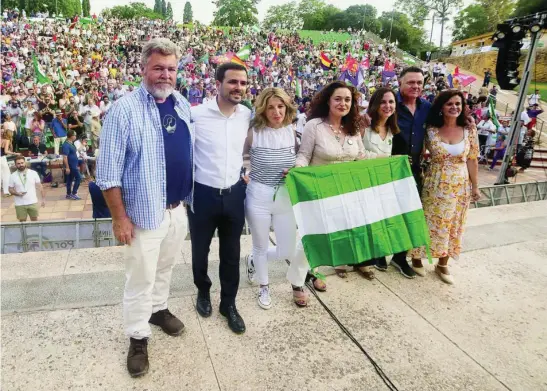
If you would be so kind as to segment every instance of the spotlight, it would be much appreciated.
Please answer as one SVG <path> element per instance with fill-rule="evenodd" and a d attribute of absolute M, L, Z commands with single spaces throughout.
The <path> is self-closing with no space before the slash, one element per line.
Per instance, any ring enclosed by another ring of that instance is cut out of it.
<path fill-rule="evenodd" d="M 518 85 L 520 83 L 518 79 L 516 78 L 512 78 L 514 79 L 510 79 L 509 82 L 511 84 Z"/>
<path fill-rule="evenodd" d="M 512 31 L 513 33 L 517 33 L 521 31 L 522 29 L 523 28 L 519 25 L 517 24 L 512 26 Z"/>
<path fill-rule="evenodd" d="M 505 33 L 501 32 L 498 32 L 496 35 L 496 39 L 503 39 L 505 37 Z"/>
<path fill-rule="evenodd" d="M 541 30 L 541 26 L 540 23 L 536 23 L 534 24 L 530 27 L 530 31 L 533 33 L 536 33 L 540 31 Z"/>

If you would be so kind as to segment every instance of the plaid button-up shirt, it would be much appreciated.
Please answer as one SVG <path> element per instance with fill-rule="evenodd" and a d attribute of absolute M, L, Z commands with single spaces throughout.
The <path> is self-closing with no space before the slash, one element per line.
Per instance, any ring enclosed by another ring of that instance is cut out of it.
<path fill-rule="evenodd" d="M 156 229 L 161 225 L 167 201 L 166 182 L 166 163 L 163 137 L 159 111 L 152 95 L 142 86 L 115 102 L 106 115 L 100 138 L 100 151 L 97 161 L 97 184 L 102 191 L 120 186 L 125 209 L 128 216 L 137 227 L 144 229 Z M 173 92 L 176 113 L 186 124 L 190 133 L 190 146 L 181 145 L 180 148 L 189 148 L 191 164 L 194 166 L 193 154 L 195 137 L 190 118 L 190 104 L 179 92 Z M 192 206 L 193 188 L 190 194 L 184 201 Z M 191 171 L 195 177 L 194 167 Z"/>

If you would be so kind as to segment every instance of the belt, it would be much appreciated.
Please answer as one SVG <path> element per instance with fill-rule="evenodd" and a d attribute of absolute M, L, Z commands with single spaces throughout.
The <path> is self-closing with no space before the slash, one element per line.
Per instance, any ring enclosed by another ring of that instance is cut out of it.
<path fill-rule="evenodd" d="M 180 204 L 182 202 L 178 201 L 176 202 L 175 202 L 171 204 L 167 204 L 166 208 L 167 210 L 171 210 L 177 208 Z"/>

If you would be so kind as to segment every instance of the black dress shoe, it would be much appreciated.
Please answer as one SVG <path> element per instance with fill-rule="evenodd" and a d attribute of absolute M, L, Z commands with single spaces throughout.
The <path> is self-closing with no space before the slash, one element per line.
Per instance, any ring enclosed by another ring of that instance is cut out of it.
<path fill-rule="evenodd" d="M 127 368 L 129 373 L 131 377 L 138 377 L 143 375 L 147 373 L 149 369 L 149 365 L 147 349 L 147 338 L 138 340 L 139 339 L 130 338 L 130 344 L 129 351 L 127 357 Z"/>
<path fill-rule="evenodd" d="M 153 324 L 162 328 L 165 333 L 172 336 L 177 336 L 183 333 L 184 328 L 184 324 L 167 309 L 164 309 L 152 314 L 149 323 Z"/>
<path fill-rule="evenodd" d="M 406 257 L 393 257 L 391 263 L 389 264 L 397 269 L 398 269 L 403 276 L 410 279 L 414 279 L 416 276 L 416 272 L 411 268 L 406 259 Z"/>
<path fill-rule="evenodd" d="M 387 271 L 388 266 L 387 263 L 385 256 L 383 257 L 377 258 L 377 263 L 375 266 L 375 268 L 381 271 Z"/>
<path fill-rule="evenodd" d="M 199 314 L 203 317 L 207 317 L 211 316 L 212 310 L 211 302 L 209 293 L 203 293 L 199 291 L 198 292 L 196 304 L 196 309 Z"/>
<path fill-rule="evenodd" d="M 246 329 L 245 324 L 242 318 L 239 314 L 235 306 L 236 305 L 229 305 L 224 307 L 220 306 L 220 314 L 227 318 L 229 327 L 234 333 L 239 334 L 244 333 Z"/>

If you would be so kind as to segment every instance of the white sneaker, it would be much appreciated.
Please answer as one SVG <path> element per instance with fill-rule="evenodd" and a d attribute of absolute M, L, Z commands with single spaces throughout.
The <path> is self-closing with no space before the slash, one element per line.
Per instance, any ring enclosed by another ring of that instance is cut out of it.
<path fill-rule="evenodd" d="M 253 285 L 254 281 L 256 271 L 253 260 L 253 256 L 254 255 L 250 254 L 245 257 L 246 268 L 246 272 L 248 280 L 249 283 Z"/>
<path fill-rule="evenodd" d="M 258 303 L 261 308 L 266 309 L 266 310 L 271 308 L 271 298 L 268 286 L 261 286 L 259 292 L 258 299 Z"/>

